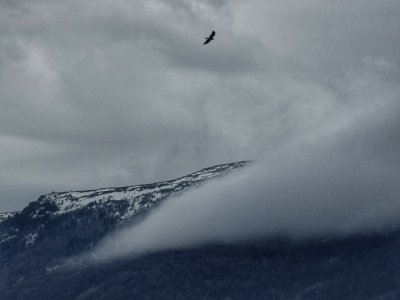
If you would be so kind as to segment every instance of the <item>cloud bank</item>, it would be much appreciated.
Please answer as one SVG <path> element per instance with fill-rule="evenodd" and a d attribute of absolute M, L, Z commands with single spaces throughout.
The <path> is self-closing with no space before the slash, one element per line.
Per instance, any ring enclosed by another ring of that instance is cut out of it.
<path fill-rule="evenodd" d="M 287 0 L 214 1 L 208 0 L 85 1 L 77 0 L 2 0 L 0 6 L 0 211 L 22 209 L 27 203 L 48 192 L 112 186 L 122 186 L 175 178 L 206 166 L 248 159 L 261 160 L 267 151 L 323 124 L 330 118 L 359 106 L 371 106 L 384 100 L 399 98 L 400 30 L 400 1 L 384 0 L 291 1 Z M 214 29 L 217 33 L 216 40 L 207 47 L 202 47 L 203 38 Z"/>
<path fill-rule="evenodd" d="M 235 176 L 207 184 L 191 191 L 178 198 L 170 199 L 151 213 L 142 223 L 114 234 L 103 240 L 93 254 L 98 260 L 170 249 L 177 249 L 221 242 L 230 243 L 284 235 L 291 238 L 299 239 L 331 235 L 344 235 L 381 230 L 386 226 L 396 225 L 400 223 L 400 131 L 400 104 L 391 102 L 382 104 L 372 109 L 360 109 L 355 113 L 337 116 L 329 124 L 271 151 L 259 163 Z"/>

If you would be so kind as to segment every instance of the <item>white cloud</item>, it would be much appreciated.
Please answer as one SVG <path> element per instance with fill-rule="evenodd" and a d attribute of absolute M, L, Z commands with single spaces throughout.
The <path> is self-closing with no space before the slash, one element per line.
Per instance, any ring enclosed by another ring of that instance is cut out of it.
<path fill-rule="evenodd" d="M 42 193 L 57 189 L 65 190 L 124 185 L 173 178 L 212 164 L 248 159 L 260 159 L 266 151 L 325 124 L 332 116 L 351 110 L 374 109 L 375 103 L 399 97 L 399 19 L 400 4 L 394 1 L 255 1 L 74 1 L 31 0 L 27 1 L 1 1 L 0 6 L 0 136 L 3 144 L 11 137 L 45 145 L 47 149 L 55 149 L 50 157 L 45 150 L 25 166 L 24 172 L 14 172 L 3 185 L 0 207 L 19 209 Z M 212 44 L 202 47 L 202 40 L 214 28 L 218 34 Z M 35 187 L 21 187 L 21 183 L 31 180 L 31 174 L 37 174 Z M 10 161 L 7 153 L 0 156 L 0 164 Z M 24 197 L 16 196 L 21 188 L 27 189 Z M 4 177 L 11 172 L 2 168 L 0 176 Z"/>
<path fill-rule="evenodd" d="M 138 255 L 149 252 L 198 246 L 211 243 L 234 242 L 283 236 L 298 239 L 344 235 L 381 230 L 388 226 L 400 224 L 400 205 L 398 199 L 400 187 L 399 121 L 398 117 L 399 105 L 393 102 L 384 104 L 375 113 L 367 112 L 361 115 L 348 114 L 346 118 L 352 118 L 343 126 L 327 126 L 286 145 L 275 149 L 255 166 L 233 177 L 207 184 L 178 198 L 170 199 L 156 209 L 141 223 L 115 233 L 105 238 L 95 250 L 93 254 L 97 259 L 108 259 L 129 255 Z"/>

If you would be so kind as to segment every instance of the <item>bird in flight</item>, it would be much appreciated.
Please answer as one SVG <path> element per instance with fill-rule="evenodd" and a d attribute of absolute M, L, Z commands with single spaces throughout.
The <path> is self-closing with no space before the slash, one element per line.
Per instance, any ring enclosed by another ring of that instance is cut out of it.
<path fill-rule="evenodd" d="M 211 31 L 213 32 L 209 35 L 211 36 L 204 38 L 207 40 L 202 44 L 204 45 L 210 43 L 213 39 L 214 41 L 215 31 Z"/>

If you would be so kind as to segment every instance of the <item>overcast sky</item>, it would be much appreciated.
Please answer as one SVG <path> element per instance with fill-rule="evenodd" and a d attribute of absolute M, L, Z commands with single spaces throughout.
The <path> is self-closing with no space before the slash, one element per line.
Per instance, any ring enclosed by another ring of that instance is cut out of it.
<path fill-rule="evenodd" d="M 42 194 L 58 191 L 138 184 L 173 178 L 215 164 L 250 159 L 259 160 L 278 146 L 332 123 L 338 124 L 361 111 L 370 110 L 383 102 L 400 100 L 399 70 L 400 56 L 400 2 L 396 0 L 316 0 L 192 1 L 176 0 L 108 1 L 0 0 L 0 211 L 19 210 Z M 206 47 L 201 44 L 213 29 L 217 32 L 215 40 Z"/>

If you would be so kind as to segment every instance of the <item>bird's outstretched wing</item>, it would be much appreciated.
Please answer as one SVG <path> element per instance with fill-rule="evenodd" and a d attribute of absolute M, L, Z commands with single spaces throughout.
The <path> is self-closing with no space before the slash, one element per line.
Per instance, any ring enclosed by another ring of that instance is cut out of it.
<path fill-rule="evenodd" d="M 213 40 L 216 33 L 214 32 L 216 31 L 212 31 L 212 32 L 208 38 L 204 38 L 207 40 L 203 43 L 203 45 L 207 44 Z"/>

